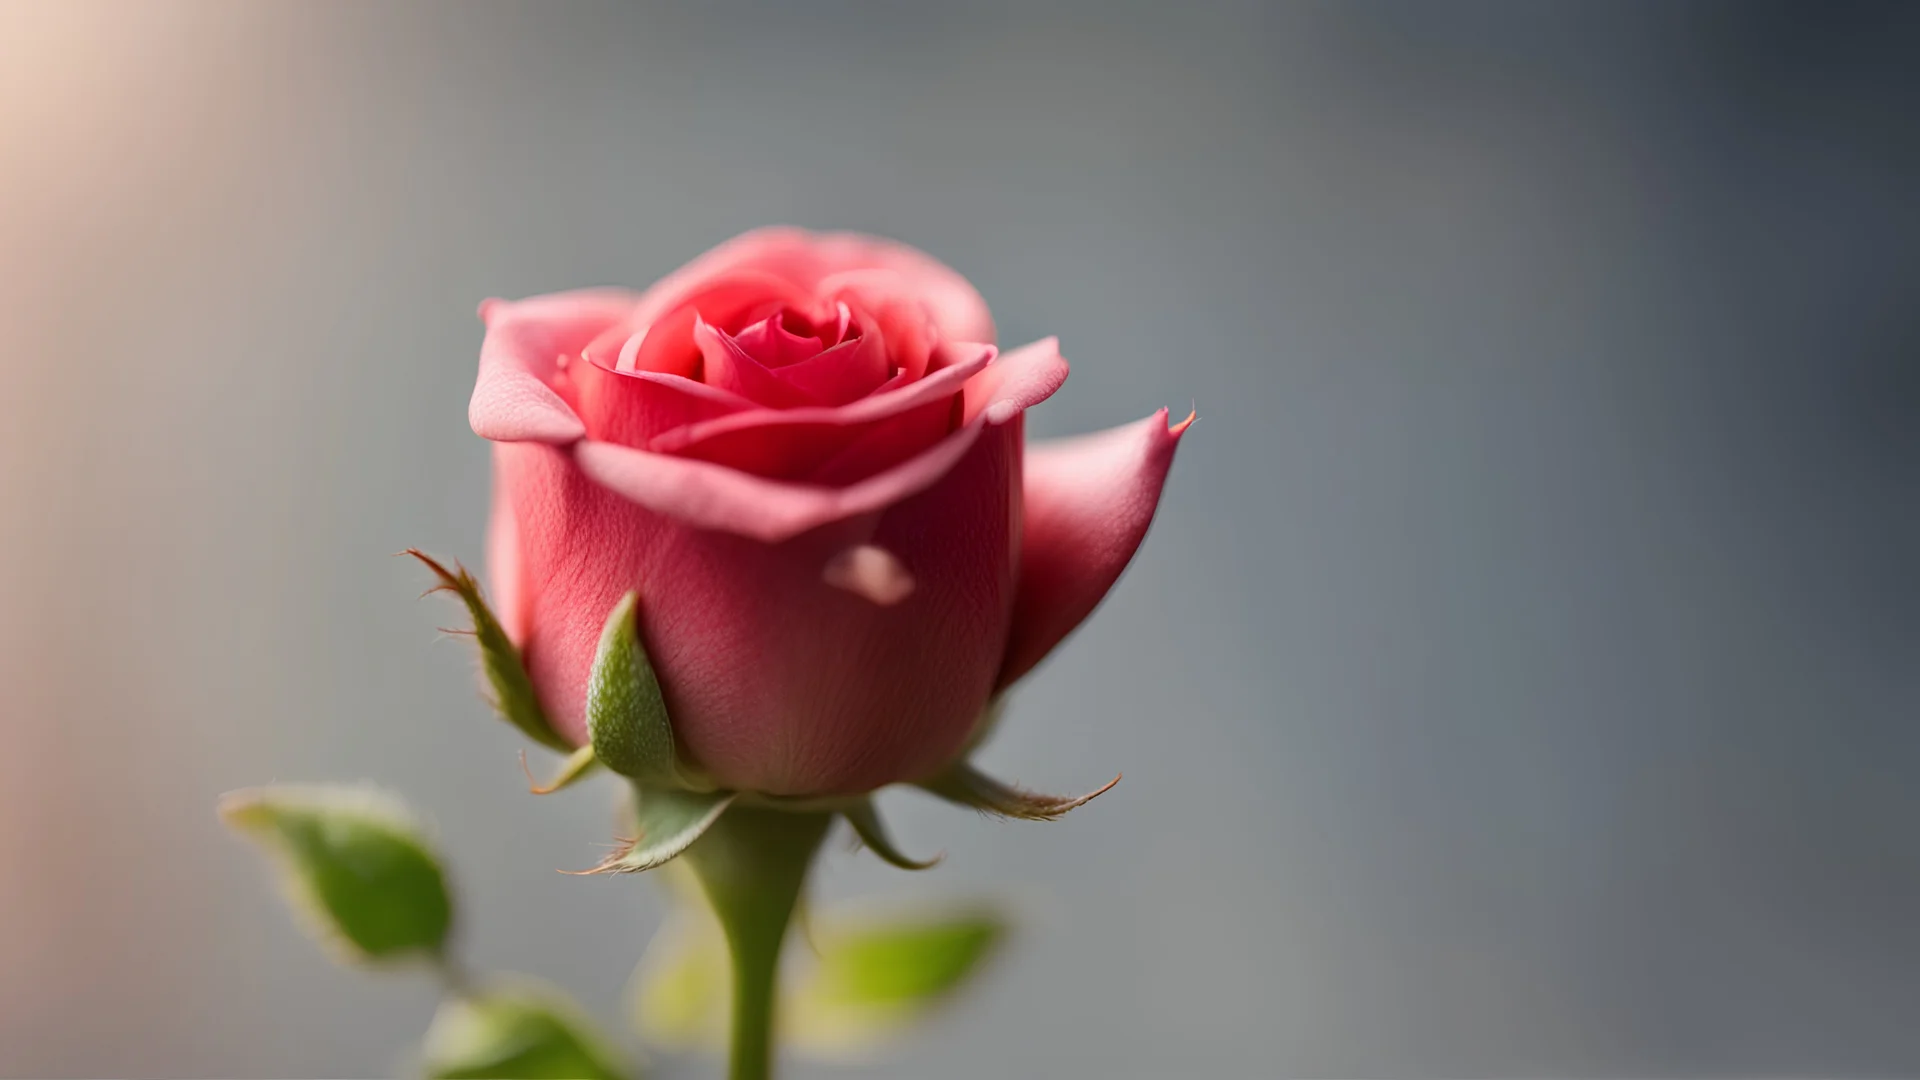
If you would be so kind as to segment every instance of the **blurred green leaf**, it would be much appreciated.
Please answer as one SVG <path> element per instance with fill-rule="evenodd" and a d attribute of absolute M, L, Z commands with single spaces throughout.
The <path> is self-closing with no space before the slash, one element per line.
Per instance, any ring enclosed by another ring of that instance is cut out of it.
<path fill-rule="evenodd" d="M 422 1073 L 436 1080 L 574 1078 L 578 1080 L 612 1080 L 630 1075 L 581 1011 L 561 991 L 530 979 L 494 984 L 444 1000 L 422 1045 Z"/>
<path fill-rule="evenodd" d="M 564 755 L 573 753 L 575 748 L 553 728 L 537 697 L 519 653 L 486 602 L 476 578 L 457 562 L 453 571 L 416 548 L 406 551 L 434 572 L 440 583 L 432 591 L 450 591 L 459 597 L 469 612 L 473 625 L 472 633 L 480 648 L 484 672 L 494 694 L 493 704 L 500 715 L 537 743 Z"/>
<path fill-rule="evenodd" d="M 818 934 L 819 966 L 807 986 L 807 995 L 824 1005 L 866 1007 L 920 1003 L 947 993 L 961 984 L 1000 942 L 1008 926 L 997 913 L 981 910 L 926 920 L 904 921 L 888 924 L 845 926 Z"/>
<path fill-rule="evenodd" d="M 966 908 L 901 912 L 883 917 L 862 917 L 842 911 L 814 919 L 806 944 L 790 942 L 788 964 L 792 972 L 781 1001 L 781 1043 L 818 1059 L 854 1057 L 905 1033 L 959 993 L 1004 941 L 1012 922 L 1000 908 L 979 903 Z M 652 1044 L 678 1050 L 719 1048 L 725 1040 L 730 984 L 725 942 L 710 915 L 692 909 L 680 911 L 658 934 L 635 976 L 634 1015 L 640 1034 Z"/>
<path fill-rule="evenodd" d="M 610 613 L 598 643 L 587 691 L 587 719 L 592 745 L 599 760 L 616 773 L 653 784 L 674 785 L 678 779 L 674 737 L 655 672 L 640 639 L 637 617 L 639 596 L 629 591 Z"/>
<path fill-rule="evenodd" d="M 228 794 L 218 808 L 226 824 L 259 843 L 280 865 L 288 899 L 318 937 L 351 959 L 380 960 L 441 952 L 451 926 L 452 908 L 440 862 L 401 803 L 367 787 L 263 787 Z"/>
<path fill-rule="evenodd" d="M 720 1047 L 725 1039 L 731 991 L 731 978 L 724 938 L 710 911 L 688 909 L 676 913 L 654 936 L 636 974 L 633 1002 L 637 1029 L 648 1043 L 665 1048 L 681 1050 Z"/>

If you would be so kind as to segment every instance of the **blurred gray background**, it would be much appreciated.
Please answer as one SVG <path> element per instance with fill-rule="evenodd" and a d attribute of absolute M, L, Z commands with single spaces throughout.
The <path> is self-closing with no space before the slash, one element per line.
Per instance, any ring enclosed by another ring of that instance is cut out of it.
<path fill-rule="evenodd" d="M 1057 332 L 1075 375 L 1031 422 L 1046 437 L 1199 405 L 1152 536 L 1108 605 L 1023 688 L 987 762 L 1032 785 L 1069 790 L 1126 771 L 1117 790 L 1054 827 L 995 824 L 908 795 L 889 798 L 902 842 L 950 858 L 917 877 L 841 853 L 824 875 L 825 896 L 1018 896 L 1035 920 L 974 996 L 860 1076 L 1114 1077 L 1920 1073 L 1920 94 L 1920 5 L 1759 3 L 939 4 L 48 3 L 0 4 L 0 467 L 0 1075 L 317 1077 L 389 1073 L 431 1015 L 429 981 L 337 971 L 297 933 L 255 860 L 214 821 L 218 793 L 262 781 L 372 778 L 405 792 L 439 827 L 463 890 L 473 963 L 561 980 L 608 1023 L 663 901 L 645 881 L 561 877 L 597 858 L 612 829 L 610 786 L 531 799 L 513 757 L 520 741 L 477 702 L 466 647 L 434 633 L 452 615 L 398 548 L 479 559 L 489 455 L 465 424 L 483 297 L 651 280 L 718 240 L 768 221 L 883 232 L 933 251 L 976 281 L 1012 344 Z"/>

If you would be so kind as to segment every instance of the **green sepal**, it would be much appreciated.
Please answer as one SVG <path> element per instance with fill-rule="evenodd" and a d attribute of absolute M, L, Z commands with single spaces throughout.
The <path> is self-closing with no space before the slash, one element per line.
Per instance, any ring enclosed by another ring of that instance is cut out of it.
<path fill-rule="evenodd" d="M 1028 820 L 1052 820 L 1108 791 L 1122 778 L 1118 775 L 1099 789 L 1076 797 L 1051 796 L 1026 790 L 994 779 L 976 769 L 967 761 L 961 759 L 930 780 L 921 782 L 918 786 L 946 800 L 991 814 Z"/>
<path fill-rule="evenodd" d="M 465 567 L 456 562 L 454 571 L 417 549 L 406 550 L 438 576 L 439 584 L 430 590 L 456 593 L 467 608 L 473 623 L 471 633 L 479 645 L 484 673 L 493 691 L 492 705 L 501 716 L 537 743 L 562 754 L 571 754 L 575 748 L 555 730 L 540 704 L 519 653 L 486 602 L 476 579 Z"/>
<path fill-rule="evenodd" d="M 672 788 L 636 787 L 636 831 L 634 839 L 622 840 L 619 847 L 593 868 L 575 873 L 587 874 L 640 872 L 655 868 L 677 857 L 711 828 L 735 801 L 737 794 L 732 792 L 694 792 Z"/>
<path fill-rule="evenodd" d="M 544 983 L 518 977 L 450 995 L 439 1007 L 421 1049 L 421 1073 L 435 1080 L 478 1080 L 482 1078 L 616 1080 L 632 1075 L 578 1007 L 563 993 Z"/>
<path fill-rule="evenodd" d="M 639 593 L 630 591 L 617 603 L 607 619 L 600 637 L 587 688 L 587 726 L 597 758 L 614 772 L 648 784 L 683 786 L 677 765 L 674 736 L 656 675 L 640 639 L 637 616 Z"/>
<path fill-rule="evenodd" d="M 779 1024 L 781 1045 L 813 1058 L 847 1058 L 900 1035 L 950 1001 L 998 950 L 1013 926 L 1010 917 L 997 906 L 982 903 L 950 908 L 913 909 L 877 916 L 861 911 L 841 910 L 814 917 L 807 947 L 792 950 L 800 968 L 782 996 Z M 709 911 L 688 907 L 667 921 L 648 949 L 635 976 L 631 1009 L 639 1032 L 650 1044 L 676 1051 L 710 1048 L 723 1042 L 731 981 L 725 942 Z"/>
<path fill-rule="evenodd" d="M 915 860 L 900 852 L 893 844 L 871 798 L 867 798 L 846 807 L 841 811 L 863 844 L 883 860 L 899 868 L 913 871 L 929 869 L 941 862 L 945 855 L 937 854 L 928 860 Z"/>
<path fill-rule="evenodd" d="M 564 761 L 552 780 L 543 785 L 534 780 L 531 771 L 527 768 L 524 750 L 521 755 L 522 768 L 527 775 L 531 794 L 546 795 L 561 791 L 593 773 L 600 765 L 593 747 L 588 745 L 577 749 Z"/>
<path fill-rule="evenodd" d="M 369 788 L 282 786 L 235 791 L 221 798 L 218 812 L 225 823 L 262 846 L 279 864 L 288 900 L 312 932 L 344 961 L 381 961 L 442 954 L 452 923 L 453 908 L 441 863 L 401 802 Z"/>

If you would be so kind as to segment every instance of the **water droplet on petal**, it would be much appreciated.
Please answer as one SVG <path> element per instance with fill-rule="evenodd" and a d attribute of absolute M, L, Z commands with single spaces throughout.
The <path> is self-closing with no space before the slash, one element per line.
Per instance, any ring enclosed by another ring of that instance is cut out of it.
<path fill-rule="evenodd" d="M 911 595 L 915 587 L 915 579 L 895 555 L 879 547 L 868 544 L 845 549 L 828 561 L 823 572 L 823 579 L 827 584 L 853 593 L 883 607 L 895 605 Z"/>

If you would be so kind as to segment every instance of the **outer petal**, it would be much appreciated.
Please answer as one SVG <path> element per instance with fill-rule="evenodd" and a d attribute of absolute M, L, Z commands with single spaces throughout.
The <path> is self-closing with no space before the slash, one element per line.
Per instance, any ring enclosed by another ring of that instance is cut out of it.
<path fill-rule="evenodd" d="M 639 589 L 643 632 L 680 740 L 691 756 L 725 787 L 793 795 L 851 793 L 932 774 L 960 750 L 992 688 L 1004 651 L 1014 585 L 1010 555 L 1017 523 L 1017 467 L 1021 422 L 980 423 L 941 446 L 961 451 L 929 484 L 774 543 L 689 524 L 604 488 L 562 448 L 523 444 L 501 448 L 503 486 L 519 524 L 530 619 L 522 650 L 550 717 L 575 740 L 583 739 L 585 688 L 600 622 L 627 589 Z M 850 549 L 886 551 L 914 584 L 884 605 L 834 579 Z M 591 461 L 591 444 L 578 447 L 583 466 Z"/>
<path fill-rule="evenodd" d="M 504 447 L 495 447 L 492 503 L 486 538 L 486 556 L 492 607 L 508 637 L 517 644 L 525 640 L 527 628 L 526 607 L 527 592 L 524 581 L 524 561 L 517 522 L 502 468 Z"/>
<path fill-rule="evenodd" d="M 581 469 L 592 480 L 638 504 L 683 524 L 775 543 L 827 524 L 877 511 L 933 485 L 961 460 L 986 425 L 983 421 L 961 429 L 906 462 L 850 486 L 836 488 L 787 482 L 754 476 L 725 465 L 655 453 L 589 440 L 581 442 L 574 453 Z"/>
<path fill-rule="evenodd" d="M 1024 469 L 1024 523 L 1017 594 L 1008 650 L 998 682 L 1003 688 L 1033 668 L 1095 608 L 1121 574 L 1144 537 L 1153 516 L 1180 437 L 1193 417 L 1169 429 L 1164 409 L 1144 420 L 1091 435 L 1039 444 L 1028 449 Z"/>
<path fill-rule="evenodd" d="M 956 410 L 951 395 L 876 421 L 858 424 L 831 421 L 759 423 L 731 427 L 684 442 L 681 434 L 714 425 L 698 425 L 663 435 L 652 449 L 678 457 L 728 466 L 759 477 L 841 488 L 877 474 L 928 450 L 954 431 Z M 660 444 L 671 441 L 681 444 L 670 449 Z"/>
<path fill-rule="evenodd" d="M 949 340 L 996 341 L 995 327 L 985 301 L 963 276 L 925 253 L 894 242 L 858 234 L 842 233 L 817 238 L 835 272 L 815 284 L 825 292 L 844 292 L 866 306 L 884 310 L 889 299 L 909 299 L 924 308 L 941 335 Z"/>
<path fill-rule="evenodd" d="M 1022 417 L 1025 408 L 1051 394 L 1065 377 L 1065 365 L 1048 339 L 1003 358 L 1013 361 L 995 381 L 972 385 L 995 371 L 994 363 L 972 376 L 963 391 L 969 421 L 944 439 L 891 468 L 842 487 L 785 482 L 752 475 L 726 465 L 586 440 L 574 452 L 586 475 L 631 500 L 683 523 L 775 543 L 832 522 L 881 509 L 934 484 L 960 460 L 983 429 L 1001 427 Z M 860 416 L 871 401 L 880 412 L 879 395 L 835 411 Z M 858 474 L 855 464 L 836 457 L 822 467 Z M 964 372 L 979 362 L 977 353 L 972 360 L 954 362 Z M 915 401 L 911 384 L 895 393 Z M 939 372 L 922 382 L 941 378 Z"/>
<path fill-rule="evenodd" d="M 1069 366 L 1059 352 L 1057 338 L 1048 337 L 1006 353 L 967 383 L 963 421 L 970 422 L 990 405 L 1004 401 L 1023 410 L 1045 400 L 1058 390 L 1068 376 Z"/>
<path fill-rule="evenodd" d="M 560 357 L 573 355 L 632 309 L 637 297 L 621 290 L 583 290 L 536 297 L 516 302 L 489 300 L 479 311 L 488 331 L 482 345 L 478 376 L 468 412 L 474 433 L 497 442 L 531 442 L 566 444 L 584 436 L 585 425 L 553 386 Z"/>

